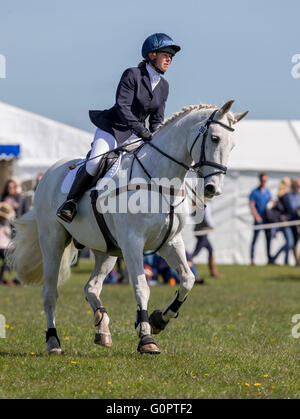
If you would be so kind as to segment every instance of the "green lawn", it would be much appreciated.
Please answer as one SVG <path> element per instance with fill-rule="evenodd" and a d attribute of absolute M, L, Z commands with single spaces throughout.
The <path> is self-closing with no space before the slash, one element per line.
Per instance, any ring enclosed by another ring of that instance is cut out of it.
<path fill-rule="evenodd" d="M 56 316 L 57 328 L 65 353 L 62 357 L 48 356 L 45 347 L 45 324 L 40 287 L 0 287 L 0 313 L 6 317 L 6 339 L 0 339 L 0 398 L 192 398 L 300 398 L 300 340 L 292 337 L 292 316 L 300 312 L 300 267 L 275 267 L 221 266 L 220 270 L 226 275 L 224 279 L 207 278 L 208 274 L 206 266 L 199 266 L 199 274 L 206 276 L 205 284 L 195 286 L 181 310 L 179 318 L 171 322 L 163 333 L 157 336 L 157 341 L 162 352 L 159 356 L 141 355 L 136 351 L 138 340 L 133 325 L 135 320 L 136 304 L 132 288 L 128 285 L 104 285 L 102 299 L 111 319 L 110 325 L 113 341 L 113 348 L 103 348 L 93 344 L 94 332 L 92 312 L 84 297 L 83 287 L 89 276 L 92 264 L 82 259 L 68 282 L 60 288 Z M 173 296 L 176 288 L 169 285 L 152 286 L 149 311 L 161 307 Z"/>

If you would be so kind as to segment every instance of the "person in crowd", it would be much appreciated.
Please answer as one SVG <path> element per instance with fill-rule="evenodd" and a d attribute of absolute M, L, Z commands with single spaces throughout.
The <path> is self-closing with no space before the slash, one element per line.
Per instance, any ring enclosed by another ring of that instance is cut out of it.
<path fill-rule="evenodd" d="M 10 222 L 15 216 L 15 212 L 13 208 L 9 204 L 5 202 L 0 202 L 0 258 L 2 261 L 2 265 L 0 271 L 0 284 L 7 285 L 11 286 L 16 285 L 20 282 L 17 281 L 9 280 L 7 276 L 10 270 L 5 261 L 5 252 L 9 245 L 11 240 L 12 230 Z"/>
<path fill-rule="evenodd" d="M 167 284 L 174 285 L 180 282 L 180 278 L 176 271 L 173 270 L 161 256 L 157 254 L 151 255 L 144 255 L 144 269 L 146 277 L 149 285 L 155 285 L 159 284 L 158 276 L 162 276 L 163 284 Z M 198 278 L 197 268 L 192 261 L 191 255 L 187 251 L 186 253 L 187 261 L 192 271 L 195 276 L 195 283 L 200 284 L 204 282 L 203 279 Z"/>
<path fill-rule="evenodd" d="M 30 207 L 30 203 L 26 197 L 22 195 L 21 185 L 19 185 L 15 179 L 10 179 L 6 182 L 2 196 L 1 201 L 9 204 L 14 210 L 17 218 L 18 218 L 28 211 L 29 211 Z"/>
<path fill-rule="evenodd" d="M 38 175 L 36 177 L 35 182 L 34 191 L 36 191 L 38 185 L 43 176 L 43 173 L 38 173 Z"/>
<path fill-rule="evenodd" d="M 285 205 L 286 211 L 288 215 L 288 220 L 293 221 L 300 220 L 300 179 L 292 179 L 291 186 L 291 191 L 285 195 L 282 200 L 283 204 Z M 295 226 L 292 226 L 292 230 L 294 238 L 294 242 L 293 249 L 296 265 L 300 265 L 299 255 L 297 245 L 300 235 L 300 226 L 299 225 Z"/>
<path fill-rule="evenodd" d="M 272 199 L 271 192 L 267 187 L 268 175 L 265 173 L 261 173 L 259 176 L 259 186 L 252 191 L 249 197 L 250 210 L 254 218 L 254 224 L 255 226 L 267 223 L 266 214 L 267 207 L 269 203 L 273 206 L 274 202 Z M 272 258 L 270 253 L 271 243 L 271 233 L 270 229 L 264 229 L 266 241 L 266 246 L 268 262 L 270 264 L 272 264 Z M 255 265 L 254 257 L 255 255 L 255 247 L 258 236 L 261 230 L 257 229 L 258 230 L 254 230 L 253 238 L 251 244 L 251 250 L 250 254 L 251 260 L 251 265 Z"/>
<path fill-rule="evenodd" d="M 287 197 L 291 189 L 291 179 L 285 176 L 280 183 L 277 197 L 277 201 L 276 205 L 273 210 L 274 214 L 274 222 L 290 221 L 291 217 L 289 206 L 287 202 Z M 283 234 L 285 239 L 285 243 L 275 254 L 272 258 L 272 261 L 275 265 L 277 259 L 282 252 L 284 252 L 285 256 L 284 262 L 287 266 L 289 263 L 289 254 L 291 249 L 293 249 L 295 241 L 293 231 L 291 226 L 287 226 L 279 229 Z"/>
<path fill-rule="evenodd" d="M 204 217 L 202 223 L 196 224 L 194 229 L 197 240 L 195 248 L 192 254 L 192 260 L 198 255 L 200 251 L 204 248 L 208 251 L 208 265 L 211 277 L 222 278 L 225 276 L 219 272 L 215 260 L 214 255 L 214 251 L 211 243 L 208 237 L 208 234 L 203 234 L 204 232 L 213 230 L 214 222 L 213 222 L 211 206 L 210 202 L 206 201 L 206 206 L 204 212 Z"/>
<path fill-rule="evenodd" d="M 92 122 L 97 128 L 90 153 L 88 161 L 79 169 L 66 200 L 57 211 L 57 216 L 70 224 L 77 213 L 77 205 L 86 190 L 90 188 L 98 170 L 102 155 L 127 141 L 129 142 L 139 138 L 145 141 L 150 141 L 154 132 L 163 121 L 166 103 L 169 91 L 168 82 L 162 77 L 171 65 L 173 57 L 181 50 L 180 46 L 176 45 L 172 38 L 163 33 L 155 33 L 146 38 L 142 46 L 142 53 L 143 61 L 136 67 L 126 69 L 121 78 L 116 93 L 116 103 L 112 108 L 102 111 L 90 111 L 89 115 Z M 147 117 L 149 122 L 149 130 L 146 126 Z M 109 174 L 113 176 L 113 171 Z"/>

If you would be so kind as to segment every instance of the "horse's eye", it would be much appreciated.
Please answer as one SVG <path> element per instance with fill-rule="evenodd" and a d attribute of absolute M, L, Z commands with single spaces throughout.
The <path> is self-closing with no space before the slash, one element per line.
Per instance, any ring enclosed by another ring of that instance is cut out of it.
<path fill-rule="evenodd" d="M 220 141 L 220 137 L 218 136 L 212 135 L 211 138 L 214 143 L 218 143 Z"/>

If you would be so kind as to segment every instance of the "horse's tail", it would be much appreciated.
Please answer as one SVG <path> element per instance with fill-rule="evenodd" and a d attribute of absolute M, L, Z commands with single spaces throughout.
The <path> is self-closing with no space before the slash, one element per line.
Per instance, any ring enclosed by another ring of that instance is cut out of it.
<path fill-rule="evenodd" d="M 41 285 L 43 282 L 43 265 L 42 256 L 39 241 L 37 225 L 34 208 L 14 221 L 16 231 L 8 250 L 6 256 L 9 266 L 15 271 L 17 278 L 25 284 L 30 285 Z M 71 242 L 65 249 L 62 258 L 60 266 L 58 282 L 59 285 L 66 281 L 69 277 L 71 272 L 70 267 L 77 254 L 73 241 L 72 239 Z"/>

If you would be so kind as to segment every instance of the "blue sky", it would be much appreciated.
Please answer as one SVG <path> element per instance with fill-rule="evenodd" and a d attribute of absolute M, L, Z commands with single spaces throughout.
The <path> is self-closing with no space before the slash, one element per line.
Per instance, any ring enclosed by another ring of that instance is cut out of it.
<path fill-rule="evenodd" d="M 192 0 L 109 0 L 53 0 L 49 2 L 34 0 L 0 0 L 0 53 L 6 57 L 6 79 L 0 79 L 0 100 L 22 108 L 89 131 L 95 130 L 88 117 L 88 109 L 106 109 L 114 104 L 116 87 L 122 73 L 126 68 L 137 65 L 141 58 L 141 45 L 147 36 L 155 32 L 166 32 L 182 47 L 165 76 L 171 86 L 166 111 L 167 116 L 187 105 L 199 103 L 209 103 L 219 105 L 231 98 L 236 100 L 233 110 L 238 112 L 250 109 L 249 119 L 300 119 L 300 80 L 292 77 L 292 56 L 300 53 L 300 32 L 299 28 L 300 0 L 216 0 L 212 1 Z"/>

